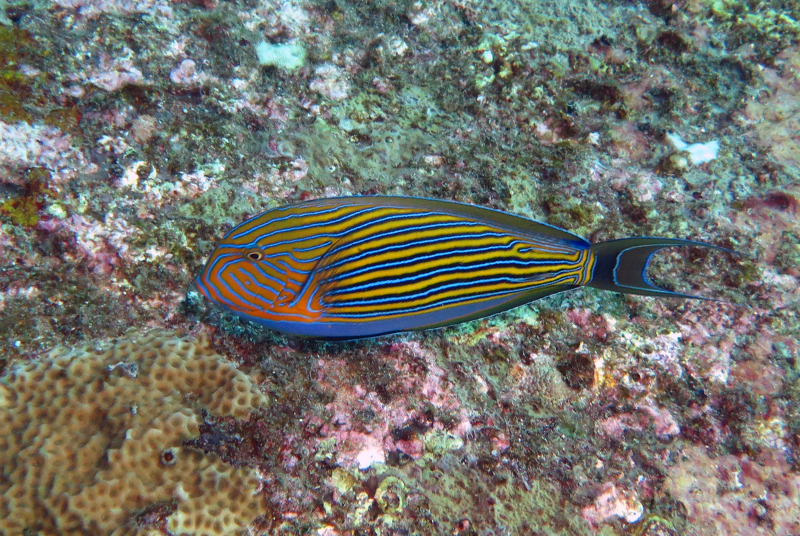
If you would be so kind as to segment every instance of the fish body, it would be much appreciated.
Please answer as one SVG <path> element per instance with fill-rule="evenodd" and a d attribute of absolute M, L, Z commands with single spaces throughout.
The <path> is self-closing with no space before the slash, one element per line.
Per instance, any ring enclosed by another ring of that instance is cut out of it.
<path fill-rule="evenodd" d="M 322 338 L 358 338 L 402 331 L 430 329 L 455 324 L 495 314 L 549 295 L 586 285 L 626 293 L 659 296 L 697 297 L 672 292 L 650 285 L 645 274 L 650 256 L 664 247 L 691 245 L 723 249 L 709 244 L 680 239 L 632 238 L 594 244 L 562 229 L 503 212 L 455 202 L 407 197 L 368 196 L 322 199 L 272 209 L 241 223 L 223 237 L 194 284 L 205 297 L 221 304 L 242 317 L 288 334 Z"/>

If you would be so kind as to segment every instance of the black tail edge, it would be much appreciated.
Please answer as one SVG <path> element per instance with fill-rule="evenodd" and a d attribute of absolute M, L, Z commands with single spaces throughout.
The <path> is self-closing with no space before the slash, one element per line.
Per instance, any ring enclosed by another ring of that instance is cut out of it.
<path fill-rule="evenodd" d="M 675 297 L 698 299 L 712 301 L 724 301 L 716 299 L 674 292 L 658 287 L 650 283 L 646 274 L 649 261 L 655 253 L 665 248 L 681 246 L 704 247 L 738 255 L 736 251 L 707 243 L 681 239 L 642 237 L 636 237 L 597 243 L 590 247 L 596 258 L 592 278 L 588 285 L 595 288 L 629 294 L 648 296 Z"/>

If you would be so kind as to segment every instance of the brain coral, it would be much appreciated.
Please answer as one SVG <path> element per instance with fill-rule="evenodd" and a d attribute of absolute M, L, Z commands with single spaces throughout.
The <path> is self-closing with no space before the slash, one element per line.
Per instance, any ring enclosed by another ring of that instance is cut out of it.
<path fill-rule="evenodd" d="M 166 332 L 130 336 L 106 348 L 59 349 L 34 362 L 14 366 L 0 382 L 0 534 L 89 534 L 93 535 L 158 534 L 162 528 L 173 534 L 230 534 L 242 530 L 266 510 L 259 492 L 260 482 L 254 469 L 230 467 L 214 454 L 204 454 L 185 447 L 183 441 L 197 436 L 202 412 L 221 417 L 248 418 L 251 409 L 268 405 L 268 400 L 242 371 L 209 348 L 206 340 L 180 339 Z"/>

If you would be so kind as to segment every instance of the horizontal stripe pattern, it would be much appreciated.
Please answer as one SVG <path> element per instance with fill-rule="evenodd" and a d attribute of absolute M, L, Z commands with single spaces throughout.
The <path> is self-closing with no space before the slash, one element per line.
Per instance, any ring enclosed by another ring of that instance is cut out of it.
<path fill-rule="evenodd" d="M 394 331 L 393 326 L 415 329 L 455 322 L 486 310 L 487 314 L 528 294 L 538 295 L 586 284 L 591 280 L 594 258 L 586 242 L 562 230 L 503 213 L 448 202 L 402 198 L 358 197 L 320 200 L 270 210 L 235 227 L 221 240 L 196 283 L 203 294 L 245 317 L 285 331 L 302 334 L 315 332 L 299 325 L 318 323 L 329 325 L 363 323 L 364 335 Z"/>

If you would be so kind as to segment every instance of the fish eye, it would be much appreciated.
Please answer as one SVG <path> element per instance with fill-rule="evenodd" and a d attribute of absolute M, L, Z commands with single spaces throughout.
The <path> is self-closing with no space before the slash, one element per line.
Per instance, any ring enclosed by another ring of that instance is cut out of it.
<path fill-rule="evenodd" d="M 261 251 L 257 250 L 250 250 L 245 253 L 246 258 L 247 258 L 252 261 L 258 261 L 262 259 L 263 255 Z"/>

